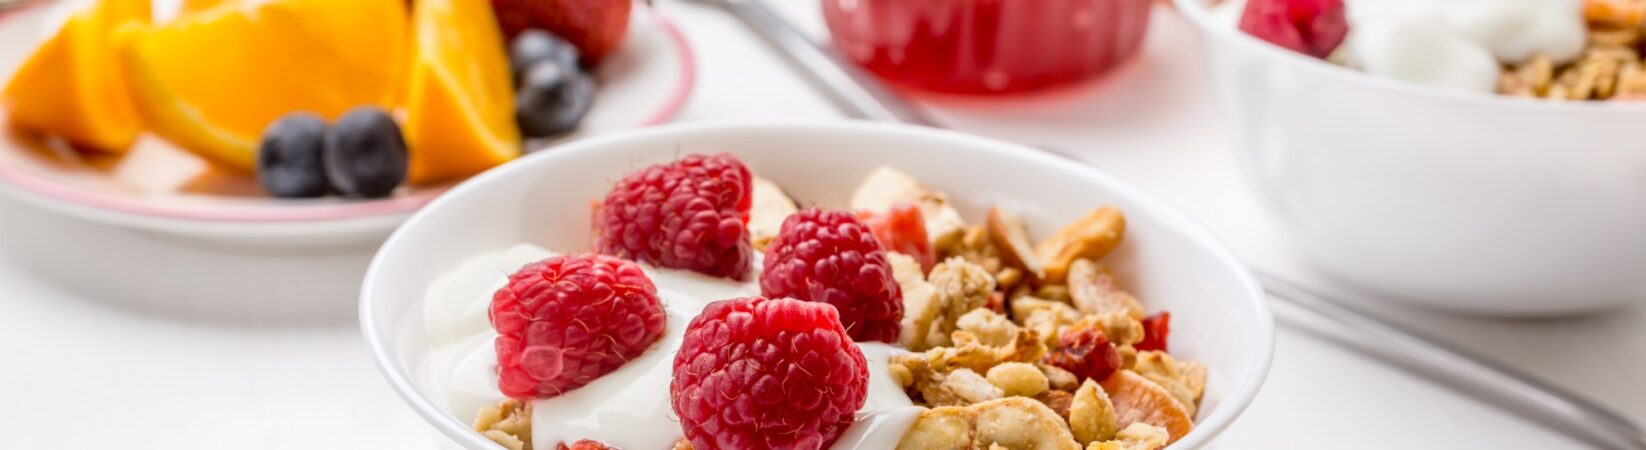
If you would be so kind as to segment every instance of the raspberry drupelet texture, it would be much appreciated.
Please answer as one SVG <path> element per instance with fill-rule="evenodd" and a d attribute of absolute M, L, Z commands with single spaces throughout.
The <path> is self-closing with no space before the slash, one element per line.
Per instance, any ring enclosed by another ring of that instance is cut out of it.
<path fill-rule="evenodd" d="M 552 397 L 584 385 L 641 355 L 660 338 L 664 330 L 666 318 L 654 286 L 636 263 L 602 255 L 585 254 L 556 256 L 524 266 L 509 277 L 507 285 L 495 292 L 489 311 L 490 320 L 499 335 L 495 342 L 501 391 L 512 398 L 523 399 Z"/>
<path fill-rule="evenodd" d="M 671 163 L 655 165 L 629 174 L 618 181 L 595 212 L 595 247 L 600 253 L 671 268 L 687 269 L 714 276 L 743 281 L 750 271 L 753 251 L 747 226 L 752 202 L 752 173 L 738 160 L 727 153 L 710 155 L 693 154 Z"/>
<path fill-rule="evenodd" d="M 829 304 L 838 309 L 841 321 L 853 339 L 859 342 L 877 341 L 897 343 L 902 315 L 901 291 L 879 242 L 869 228 L 851 213 L 813 208 L 800 211 L 786 218 L 777 235 L 767 247 L 760 282 L 762 294 L 769 298 L 786 297 Z"/>
<path fill-rule="evenodd" d="M 866 358 L 844 331 L 834 307 L 791 299 L 750 297 L 713 302 L 689 324 L 674 362 L 670 393 L 672 408 L 679 417 L 685 436 L 696 450 L 827 449 L 855 419 L 854 414 L 866 401 L 869 375 Z"/>

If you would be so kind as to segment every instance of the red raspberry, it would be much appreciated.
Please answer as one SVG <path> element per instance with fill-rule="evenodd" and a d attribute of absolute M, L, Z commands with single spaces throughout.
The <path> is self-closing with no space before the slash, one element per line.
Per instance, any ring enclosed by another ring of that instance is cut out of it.
<path fill-rule="evenodd" d="M 1277 45 L 1318 58 L 1327 58 L 1343 41 L 1349 29 L 1342 0 L 1249 0 L 1240 20 L 1239 29 L 1254 36 Z"/>
<path fill-rule="evenodd" d="M 868 368 L 866 359 L 847 334 L 834 307 L 790 299 L 750 297 L 712 302 L 689 324 L 673 364 L 673 377 L 670 387 L 671 403 L 694 450 L 794 449 L 813 450 L 828 448 L 855 419 L 855 413 L 867 399 Z"/>
<path fill-rule="evenodd" d="M 727 153 L 711 155 L 692 154 L 672 163 L 656 165 L 629 174 L 617 182 L 595 213 L 595 246 L 598 252 L 664 267 L 687 269 L 714 276 L 743 280 L 749 272 L 753 253 L 747 226 L 752 200 L 752 173 L 738 160 Z"/>
<path fill-rule="evenodd" d="M 665 315 L 653 284 L 635 263 L 603 255 L 584 254 L 552 257 L 525 266 L 510 276 L 507 285 L 494 294 L 490 309 L 490 321 L 500 336 L 495 340 L 501 391 L 511 397 L 521 399 L 552 397 L 586 384 L 642 354 L 661 337 L 665 323 Z"/>
<path fill-rule="evenodd" d="M 1134 344 L 1134 348 L 1139 351 L 1167 351 L 1167 341 L 1170 331 L 1170 313 L 1164 311 L 1146 317 L 1141 320 L 1145 334 L 1138 342 Z"/>
<path fill-rule="evenodd" d="M 584 440 L 579 440 L 569 445 L 561 443 L 557 446 L 557 450 L 617 450 L 598 441 L 583 439 Z"/>
<path fill-rule="evenodd" d="M 850 213 L 812 208 L 797 212 L 785 219 L 777 235 L 767 247 L 760 282 L 762 294 L 770 298 L 785 297 L 830 304 L 838 309 L 841 319 L 855 342 L 879 341 L 895 343 L 898 337 L 902 312 L 901 292 L 883 251 L 869 228 Z"/>
<path fill-rule="evenodd" d="M 1122 359 L 1118 351 L 1101 330 L 1096 328 L 1080 328 L 1064 332 L 1057 347 L 1045 357 L 1044 362 L 1070 371 L 1082 379 L 1104 380 L 1122 365 Z"/>
<path fill-rule="evenodd" d="M 884 212 L 878 213 L 859 211 L 858 216 L 872 231 L 884 250 L 908 255 L 921 264 L 922 269 L 928 271 L 935 265 L 935 257 L 929 241 L 923 217 L 917 205 L 910 203 L 901 203 Z"/>

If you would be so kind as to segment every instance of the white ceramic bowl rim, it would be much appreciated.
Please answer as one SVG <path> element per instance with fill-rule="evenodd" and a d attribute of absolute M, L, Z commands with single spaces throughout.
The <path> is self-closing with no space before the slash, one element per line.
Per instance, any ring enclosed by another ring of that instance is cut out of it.
<path fill-rule="evenodd" d="M 43 201 L 34 203 L 52 207 L 61 202 L 85 208 L 55 208 L 73 214 L 79 214 L 97 220 L 107 220 L 124 223 L 185 222 L 206 222 L 230 224 L 290 223 L 338 221 L 392 216 L 409 213 L 425 205 L 447 190 L 442 188 L 432 188 L 407 196 L 376 200 L 335 202 L 295 202 L 289 205 L 236 205 L 232 207 L 206 208 L 190 205 L 157 204 L 138 198 L 128 198 L 103 194 L 48 179 L 17 168 L 0 165 L 0 181 L 16 186 L 18 192 L 38 197 Z M 683 107 L 695 83 L 695 57 L 683 34 L 671 20 L 656 11 L 647 12 L 680 57 L 679 74 L 661 107 L 637 125 L 642 127 L 665 123 L 674 118 Z M 10 19 L 27 9 L 53 3 L 46 1 L 36 1 L 0 14 L 0 21 Z M 82 214 L 88 209 L 105 214 Z"/>
<path fill-rule="evenodd" d="M 1091 179 L 1122 197 L 1134 199 L 1153 217 L 1168 222 L 1226 266 L 1232 268 L 1244 291 L 1241 297 L 1255 314 L 1247 338 L 1258 347 L 1252 349 L 1253 361 L 1243 373 L 1229 374 L 1236 381 L 1214 413 L 1197 423 L 1193 431 L 1173 445 L 1195 449 L 1208 443 L 1228 426 L 1255 398 L 1266 378 L 1272 359 L 1274 336 L 1273 318 L 1264 291 L 1255 277 L 1237 257 L 1208 231 L 1182 213 L 1137 188 L 1084 164 L 1070 164 L 1068 160 L 1014 144 L 945 130 L 874 122 L 847 121 L 798 125 L 793 123 L 740 121 L 733 123 L 694 123 L 666 125 L 579 140 L 530 155 L 515 163 L 495 168 L 463 182 L 410 218 L 388 238 L 367 270 L 362 288 L 359 313 L 361 331 L 373 360 L 397 393 L 442 434 L 457 442 L 467 442 L 477 448 L 489 445 L 489 441 L 446 413 L 418 391 L 410 374 L 401 372 L 401 363 L 376 320 L 376 279 L 380 278 L 385 250 L 399 246 L 407 233 L 447 203 L 461 201 L 468 191 L 476 190 L 512 172 L 532 170 L 539 166 L 550 166 L 569 156 L 598 149 L 611 143 L 630 139 L 677 133 L 756 128 L 833 133 L 874 133 L 920 137 L 936 143 L 950 142 L 996 153 L 1004 157 L 1029 159 Z"/>
<path fill-rule="evenodd" d="M 1303 55 L 1267 42 L 1240 31 L 1235 27 L 1222 24 L 1212 17 L 1206 5 L 1212 0 L 1172 0 L 1177 10 L 1204 33 L 1229 41 L 1282 63 L 1303 68 L 1348 82 L 1369 85 L 1409 95 L 1487 107 L 1538 110 L 1554 113 L 1575 114 L 1638 114 L 1646 111 L 1646 101 L 1554 101 L 1461 91 L 1407 82 L 1370 74 Z"/>

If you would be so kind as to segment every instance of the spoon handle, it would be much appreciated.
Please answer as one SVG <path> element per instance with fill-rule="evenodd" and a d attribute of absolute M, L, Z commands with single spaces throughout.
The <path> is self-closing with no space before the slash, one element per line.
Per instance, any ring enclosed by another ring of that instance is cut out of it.
<path fill-rule="evenodd" d="M 823 47 L 757 0 L 725 0 L 719 3 L 733 15 L 772 46 L 824 93 L 848 116 L 878 121 L 897 122 L 936 127 L 936 123 L 920 109 L 902 100 L 889 88 L 830 48 Z"/>

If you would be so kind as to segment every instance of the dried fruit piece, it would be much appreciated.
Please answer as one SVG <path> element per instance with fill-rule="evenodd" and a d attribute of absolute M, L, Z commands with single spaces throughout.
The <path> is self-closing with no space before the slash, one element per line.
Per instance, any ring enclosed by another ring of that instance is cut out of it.
<path fill-rule="evenodd" d="M 1045 269 L 1030 243 L 1025 226 L 1015 215 L 997 206 L 990 209 L 986 221 L 986 225 L 991 241 L 1000 251 L 1000 255 L 1004 263 L 1021 270 L 1029 275 L 1031 280 L 1040 280 L 1045 278 Z"/>
<path fill-rule="evenodd" d="M 1050 283 L 1060 283 L 1065 279 L 1071 265 L 1078 259 L 1100 260 L 1117 246 L 1124 237 L 1125 219 L 1120 210 L 1107 206 L 1103 206 L 1067 225 L 1054 235 L 1037 245 L 1036 252 L 1045 267 L 1046 281 Z"/>
<path fill-rule="evenodd" d="M 1167 430 L 1169 434 L 1168 444 L 1181 438 L 1193 428 L 1193 420 L 1184 407 L 1163 387 L 1132 371 L 1118 371 L 1100 383 L 1109 396 L 1116 410 L 1119 423 L 1125 427 L 1140 422 L 1161 427 Z"/>
<path fill-rule="evenodd" d="M 1088 379 L 1073 396 L 1068 417 L 1072 432 L 1078 443 L 1086 444 L 1113 439 L 1119 428 L 1117 414 L 1109 398 L 1096 381 Z"/>
<path fill-rule="evenodd" d="M 1163 311 L 1146 317 L 1141 320 L 1144 332 L 1143 337 L 1133 345 L 1138 351 L 1157 351 L 1164 352 L 1168 351 L 1168 339 L 1170 331 L 1170 312 Z"/>
<path fill-rule="evenodd" d="M 755 250 L 763 251 L 780 230 L 783 222 L 788 216 L 798 211 L 796 204 L 780 187 L 770 180 L 756 176 L 752 185 L 752 202 L 748 227 L 751 237 L 751 242 Z"/>
<path fill-rule="evenodd" d="M 1190 416 L 1194 415 L 1204 390 L 1206 372 L 1205 367 L 1190 361 L 1180 361 L 1166 353 L 1158 351 L 1145 351 L 1137 354 L 1135 362 L 1131 366 L 1133 371 L 1166 389 L 1182 405 Z"/>
<path fill-rule="evenodd" d="M 510 450 L 531 450 L 532 434 L 531 417 L 532 417 L 530 404 L 513 399 L 507 399 L 498 405 L 482 408 L 478 413 L 473 425 L 474 430 L 496 443 Z"/>
<path fill-rule="evenodd" d="M 1110 343 L 1101 330 L 1094 328 L 1082 328 L 1068 330 L 1062 335 L 1058 346 L 1046 356 L 1045 363 L 1068 370 L 1083 379 L 1105 379 L 1122 366 L 1123 360 L 1114 345 Z"/>
<path fill-rule="evenodd" d="M 1144 310 L 1140 301 L 1120 288 L 1115 278 L 1089 259 L 1081 259 L 1075 261 L 1068 269 L 1068 284 L 1072 302 L 1079 311 L 1086 314 L 1101 314 L 1113 311 L 1124 311 L 1134 318 L 1143 318 Z"/>
<path fill-rule="evenodd" d="M 916 204 L 909 202 L 904 202 L 893 206 L 889 209 L 881 212 L 859 211 L 858 216 L 872 231 L 884 250 L 908 255 L 920 263 L 921 269 L 929 271 L 935 263 L 933 251 L 927 235 L 924 220 Z"/>
<path fill-rule="evenodd" d="M 882 166 L 870 173 L 854 193 L 850 201 L 850 207 L 854 210 L 876 212 L 887 211 L 899 203 L 911 202 L 918 205 L 924 220 L 927 235 L 933 249 L 948 247 L 955 240 L 959 238 L 965 225 L 958 212 L 951 205 L 946 195 L 921 185 L 916 179 L 893 168 Z"/>
<path fill-rule="evenodd" d="M 1323 59 L 1329 55 L 1342 43 L 1348 32 L 1349 25 L 1345 15 L 1343 0 L 1249 0 L 1240 20 L 1239 29 L 1258 38 L 1297 52 Z"/>
<path fill-rule="evenodd" d="M 1002 363 L 988 370 L 986 377 L 989 382 L 1002 390 L 1004 396 L 1035 397 L 1049 389 L 1049 382 L 1047 377 L 1042 371 L 1030 363 Z"/>
<path fill-rule="evenodd" d="M 1583 0 L 1583 10 L 1585 19 L 1592 24 L 1600 24 L 1619 27 L 1626 27 L 1631 28 L 1640 26 L 1646 17 L 1646 4 L 1635 0 Z"/>

